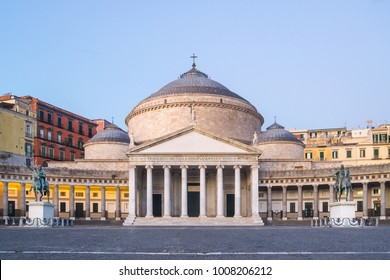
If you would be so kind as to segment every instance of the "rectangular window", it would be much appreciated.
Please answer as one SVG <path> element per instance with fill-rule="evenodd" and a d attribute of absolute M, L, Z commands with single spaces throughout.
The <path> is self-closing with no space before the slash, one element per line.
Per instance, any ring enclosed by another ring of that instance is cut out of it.
<path fill-rule="evenodd" d="M 328 202 L 323 202 L 322 204 L 322 208 L 323 210 L 321 211 L 325 212 L 329 212 L 328 209 Z"/>
<path fill-rule="evenodd" d="M 62 128 L 62 119 L 63 118 L 59 117 L 57 119 L 57 126 L 60 128 Z"/>
<path fill-rule="evenodd" d="M 27 138 L 28 137 L 32 138 L 32 123 L 28 122 L 26 122 L 25 130 L 25 134 Z"/>
<path fill-rule="evenodd" d="M 57 142 L 62 143 L 62 135 L 63 134 L 59 133 L 57 135 Z"/>
<path fill-rule="evenodd" d="M 332 157 L 333 159 L 337 159 L 338 157 L 338 151 L 332 151 Z"/>
<path fill-rule="evenodd" d="M 375 188 L 374 190 L 373 188 L 373 194 L 380 194 L 380 189 Z"/>
<path fill-rule="evenodd" d="M 40 110 L 39 115 L 39 119 L 40 121 L 44 121 L 44 111 Z"/>
<path fill-rule="evenodd" d="M 352 151 L 351 150 L 347 150 L 346 153 L 346 158 L 352 158 Z"/>
<path fill-rule="evenodd" d="M 124 193 L 124 198 L 129 198 L 129 193 Z"/>
<path fill-rule="evenodd" d="M 295 202 L 291 202 L 290 205 L 290 211 L 291 213 L 295 213 L 296 211 Z"/>
<path fill-rule="evenodd" d="M 25 148 L 26 156 L 28 157 L 32 157 L 32 145 L 31 143 L 27 143 L 25 144 Z"/>
<path fill-rule="evenodd" d="M 83 198 L 84 197 L 84 193 L 82 192 L 75 192 L 75 197 Z"/>
<path fill-rule="evenodd" d="M 44 128 L 39 128 L 39 138 L 43 139 L 44 137 Z"/>
<path fill-rule="evenodd" d="M 47 132 L 47 138 L 50 142 L 52 139 L 52 132 L 53 131 L 49 130 Z"/>
<path fill-rule="evenodd" d="M 93 207 L 93 213 L 98 213 L 98 203 L 93 203 L 92 207 L 93 205 L 92 209 Z"/>
<path fill-rule="evenodd" d="M 52 114 L 50 113 L 47 114 L 48 119 L 47 122 L 51 124 L 52 124 Z"/>
<path fill-rule="evenodd" d="M 41 146 L 41 155 L 42 157 L 46 157 L 46 147 L 45 146 Z"/>
<path fill-rule="evenodd" d="M 365 158 L 366 157 L 366 153 L 365 149 L 361 149 L 360 152 L 360 158 Z"/>
<path fill-rule="evenodd" d="M 357 201 L 357 210 L 358 212 L 362 212 L 363 210 L 363 201 Z"/>
<path fill-rule="evenodd" d="M 83 149 L 83 143 L 82 139 L 80 140 L 79 138 L 78 143 L 78 147 L 79 149 Z"/>
<path fill-rule="evenodd" d="M 70 160 L 73 161 L 75 160 L 75 154 L 76 153 L 72 152 L 70 154 Z"/>
<path fill-rule="evenodd" d="M 65 154 L 64 150 L 60 150 L 59 153 L 61 162 L 62 161 L 64 161 L 65 155 Z"/>
<path fill-rule="evenodd" d="M 312 152 L 307 152 L 306 155 L 306 159 L 312 159 Z"/>
<path fill-rule="evenodd" d="M 66 203 L 64 202 L 60 202 L 60 212 L 66 212 Z"/>
<path fill-rule="evenodd" d="M 387 143 L 387 134 L 380 134 L 380 142 L 383 143 Z"/>
<path fill-rule="evenodd" d="M 66 192 L 62 191 L 61 193 L 60 191 L 60 197 L 66 197 Z"/>
<path fill-rule="evenodd" d="M 373 137 L 373 143 L 378 143 L 378 137 L 379 139 L 378 134 L 375 134 L 371 137 Z"/>
<path fill-rule="evenodd" d="M 322 150 L 320 153 L 320 159 L 319 157 L 320 161 L 324 161 L 325 159 L 324 153 Z"/>
<path fill-rule="evenodd" d="M 374 159 L 379 159 L 379 149 L 378 148 L 374 148 Z"/>
<path fill-rule="evenodd" d="M 67 143 L 69 146 L 73 146 L 73 140 L 72 136 L 69 136 L 67 142 Z"/>
<path fill-rule="evenodd" d="M 80 159 L 84 159 L 85 157 L 85 156 L 82 152 L 80 155 Z"/>
<path fill-rule="evenodd" d="M 54 148 L 50 147 L 48 149 L 49 153 L 49 157 L 53 159 L 54 159 Z"/>
<path fill-rule="evenodd" d="M 388 150 L 388 158 L 390 158 L 390 147 Z"/>
<path fill-rule="evenodd" d="M 93 198 L 98 198 L 98 193 L 97 192 L 93 192 L 92 195 Z"/>
<path fill-rule="evenodd" d="M 83 134 L 83 125 L 81 124 L 79 124 L 79 134 Z"/>
<path fill-rule="evenodd" d="M 90 126 L 88 129 L 88 137 L 90 137 L 91 139 L 92 135 L 92 129 Z"/>
<path fill-rule="evenodd" d="M 73 124 L 72 120 L 68 120 L 68 129 L 69 131 L 73 131 Z"/>

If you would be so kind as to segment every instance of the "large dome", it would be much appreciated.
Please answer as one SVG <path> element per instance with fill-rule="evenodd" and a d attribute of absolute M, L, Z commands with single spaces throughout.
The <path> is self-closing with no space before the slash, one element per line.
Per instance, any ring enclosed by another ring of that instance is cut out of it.
<path fill-rule="evenodd" d="M 245 100 L 245 99 L 230 90 L 221 84 L 211 79 L 204 73 L 196 69 L 195 63 L 192 69 L 181 75 L 179 79 L 169 83 L 159 90 L 147 98 L 148 99 L 165 96 L 180 94 L 210 94 L 215 95 L 226 96 L 240 99 Z"/>
<path fill-rule="evenodd" d="M 218 135 L 240 141 L 246 143 L 250 143 L 254 132 L 260 132 L 261 126 L 264 122 L 263 118 L 252 104 L 220 83 L 211 79 L 204 73 L 198 70 L 193 63 L 192 69 L 179 76 L 180 78 L 169 83 L 139 103 L 131 112 L 127 117 L 125 121 L 128 127 L 129 135 L 133 135 L 134 143 L 140 144 L 166 135 L 190 126 L 194 126 Z"/>

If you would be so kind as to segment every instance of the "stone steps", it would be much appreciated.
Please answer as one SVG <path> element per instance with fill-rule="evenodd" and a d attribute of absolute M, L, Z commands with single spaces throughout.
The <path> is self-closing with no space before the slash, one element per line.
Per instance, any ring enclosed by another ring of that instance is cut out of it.
<path fill-rule="evenodd" d="M 140 217 L 134 218 L 127 218 L 123 224 L 125 226 L 265 226 L 261 218 L 241 217 L 243 218 L 228 218 L 224 217 L 220 218 L 214 217 L 201 218 L 197 217 L 188 217 L 184 218 L 176 217 L 154 217 L 150 218 Z"/>

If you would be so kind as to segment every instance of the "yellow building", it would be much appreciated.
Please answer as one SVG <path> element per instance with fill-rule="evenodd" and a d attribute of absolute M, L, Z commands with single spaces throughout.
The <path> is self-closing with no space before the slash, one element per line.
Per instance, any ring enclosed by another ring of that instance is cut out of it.
<path fill-rule="evenodd" d="M 34 114 L 30 109 L 29 105 L 17 99 L 13 99 L 6 101 L 0 99 L 0 162 L 10 164 L 25 164 L 27 159 L 32 160 L 33 154 L 33 147 L 34 133 L 36 125 L 36 122 Z"/>
<path fill-rule="evenodd" d="M 390 163 L 390 124 L 384 124 L 374 128 L 347 130 L 344 128 L 307 130 L 290 130 L 297 137 L 305 140 L 303 141 L 306 145 L 305 152 L 305 158 L 314 161 L 337 161 L 349 165 L 360 165 L 386 163 Z"/>

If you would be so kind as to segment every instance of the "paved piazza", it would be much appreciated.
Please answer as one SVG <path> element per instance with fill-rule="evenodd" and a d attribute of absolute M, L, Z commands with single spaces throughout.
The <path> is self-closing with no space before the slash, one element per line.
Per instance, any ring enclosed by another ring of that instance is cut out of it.
<path fill-rule="evenodd" d="M 112 226 L 102 227 L 78 226 L 71 228 L 38 229 L 7 227 L 1 226 L 0 231 L 0 256 L 1 260 L 22 259 L 55 259 L 66 260 L 70 259 L 81 260 L 85 259 L 94 260 L 126 259 L 143 260 L 153 259 L 164 260 L 195 260 L 260 259 L 273 260 L 277 259 L 286 260 L 329 260 L 346 259 L 363 260 L 369 259 L 390 260 L 390 243 L 388 239 L 390 235 L 390 226 L 384 226 L 375 228 L 347 229 L 313 228 L 300 226 L 296 227 L 268 227 L 254 228 L 232 227 L 228 228 L 190 227 L 170 228 L 166 227 L 130 228 Z"/>

